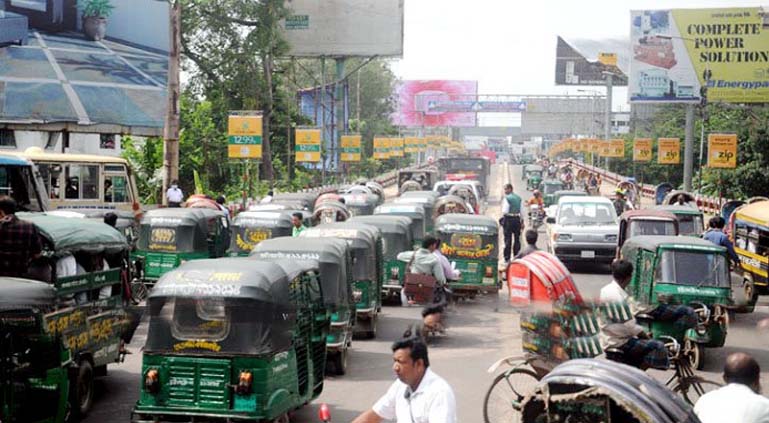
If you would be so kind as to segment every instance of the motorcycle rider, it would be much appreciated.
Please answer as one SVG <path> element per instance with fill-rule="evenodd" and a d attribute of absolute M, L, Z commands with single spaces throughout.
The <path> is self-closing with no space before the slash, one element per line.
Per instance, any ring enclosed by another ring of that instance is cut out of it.
<path fill-rule="evenodd" d="M 544 204 L 541 192 L 538 190 L 534 190 L 532 198 L 527 201 L 527 205 L 529 208 L 529 218 L 532 225 L 536 219 L 539 219 L 541 224 L 541 218 L 544 213 Z M 534 216 L 534 212 L 538 214 L 538 216 Z M 537 206 L 536 210 L 533 206 Z"/>

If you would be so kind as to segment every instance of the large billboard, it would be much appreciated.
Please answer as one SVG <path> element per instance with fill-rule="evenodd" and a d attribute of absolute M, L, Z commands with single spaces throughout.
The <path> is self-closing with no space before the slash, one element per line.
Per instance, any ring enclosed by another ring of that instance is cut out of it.
<path fill-rule="evenodd" d="M 631 12 L 631 32 L 632 54 L 629 95 L 632 102 L 699 102 L 701 98 L 701 87 L 707 86 L 707 100 L 738 103 L 769 102 L 769 20 L 760 7 L 747 8 L 648 10 Z"/>
<path fill-rule="evenodd" d="M 169 3 L 153 0 L 112 0 L 108 3 L 113 7 L 105 28 L 90 24 L 93 19 L 84 17 L 75 0 L 34 1 L 21 0 L 0 0 L 0 125 L 13 129 L 25 130 L 115 133 L 155 136 L 162 136 L 166 107 L 169 37 Z"/>
<path fill-rule="evenodd" d="M 448 103 L 454 101 L 477 97 L 477 81 L 443 80 L 407 80 L 400 83 L 396 88 L 396 110 L 392 117 L 393 124 L 399 126 L 413 127 L 426 126 L 453 127 L 469 127 L 476 126 L 476 112 L 451 112 L 438 109 L 432 106 L 441 103 Z"/>
<path fill-rule="evenodd" d="M 401 57 L 403 53 L 403 34 L 404 4 L 403 0 L 288 0 L 287 5 L 291 11 L 289 16 L 281 23 L 282 34 L 290 45 L 289 55 L 310 57 L 327 56 L 376 56 Z"/>
<path fill-rule="evenodd" d="M 608 42 L 581 42 L 582 49 L 573 46 L 558 35 L 557 42 L 555 78 L 556 85 L 595 86 L 605 86 L 605 71 L 613 74 L 613 86 L 627 86 L 627 77 L 618 65 L 620 60 L 614 50 L 618 50 L 616 43 Z M 588 57 L 596 57 L 589 61 Z"/>

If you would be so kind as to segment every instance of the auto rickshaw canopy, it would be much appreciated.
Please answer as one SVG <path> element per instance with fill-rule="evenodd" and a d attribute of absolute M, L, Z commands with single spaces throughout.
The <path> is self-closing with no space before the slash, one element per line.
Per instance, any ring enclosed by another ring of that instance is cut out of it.
<path fill-rule="evenodd" d="M 140 250 L 153 250 L 169 252 L 187 252 L 208 251 L 208 239 L 211 231 L 210 224 L 215 220 L 223 218 L 223 212 L 205 208 L 164 208 L 147 211 L 142 219 L 137 247 Z M 155 244 L 166 246 L 169 248 L 153 248 Z"/>
<path fill-rule="evenodd" d="M 316 193 L 309 192 L 305 193 L 279 193 L 273 196 L 272 203 L 284 204 L 300 203 L 303 209 L 312 210 L 315 202 L 319 195 Z"/>
<path fill-rule="evenodd" d="M 53 285 L 49 283 L 20 278 L 8 277 L 0 277 L 0 284 L 3 294 L 0 298 L 0 310 L 16 310 L 32 308 L 37 309 L 47 309 L 55 306 L 56 296 L 56 291 Z"/>
<path fill-rule="evenodd" d="M 69 253 L 84 252 L 88 254 L 115 254 L 127 250 L 129 246 L 124 236 L 118 231 L 105 223 L 86 219 L 74 221 L 70 218 L 51 215 L 44 213 L 16 213 L 17 217 L 22 220 L 28 221 L 34 224 L 43 238 L 47 248 L 54 256 L 60 256 Z"/>
<path fill-rule="evenodd" d="M 381 237 L 380 232 L 376 227 L 364 223 L 356 222 L 338 222 L 334 223 L 323 224 L 315 227 L 306 229 L 300 234 L 300 238 L 337 238 L 345 240 L 351 248 L 354 259 L 352 272 L 354 280 L 376 280 L 378 272 L 376 258 L 376 254 L 378 241 Z"/>
<path fill-rule="evenodd" d="M 718 253 L 725 253 L 726 249 L 716 245 L 709 241 L 699 238 L 675 236 L 655 236 L 643 235 L 628 239 L 623 247 L 623 257 L 625 249 L 629 250 L 642 249 L 650 251 L 655 251 L 659 248 L 668 249 L 690 249 Z"/>
<path fill-rule="evenodd" d="M 564 186 L 563 182 L 559 180 L 547 179 L 542 182 L 542 191 L 544 195 L 554 194 L 558 191 L 562 190 Z"/>
<path fill-rule="evenodd" d="M 411 234 L 411 219 L 405 216 L 385 215 L 372 215 L 370 216 L 356 216 L 347 221 L 350 223 L 362 223 L 376 227 L 380 232 L 383 238 L 384 243 L 384 256 L 386 260 L 395 259 L 398 253 L 412 249 L 413 241 Z"/>

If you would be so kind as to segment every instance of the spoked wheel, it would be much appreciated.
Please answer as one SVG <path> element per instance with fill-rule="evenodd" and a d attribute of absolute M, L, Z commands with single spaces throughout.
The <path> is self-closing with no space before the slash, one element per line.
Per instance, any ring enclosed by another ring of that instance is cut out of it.
<path fill-rule="evenodd" d="M 146 299 L 148 295 L 149 289 L 145 283 L 142 280 L 136 279 L 130 283 L 132 301 L 136 304 L 140 303 Z"/>
<path fill-rule="evenodd" d="M 487 392 L 484 399 L 484 407 L 483 411 L 485 423 L 514 423 L 521 422 L 521 403 L 525 396 L 534 390 L 538 381 L 537 374 L 532 370 L 525 368 L 516 368 L 511 371 L 500 374 L 496 377 Z"/>
<path fill-rule="evenodd" d="M 695 342 L 690 339 L 684 340 L 683 353 L 686 357 L 692 369 L 702 370 L 704 366 L 704 348 L 702 345 Z"/>
<path fill-rule="evenodd" d="M 687 403 L 693 406 L 701 396 L 708 392 L 715 390 L 722 386 L 718 383 L 704 379 L 698 376 L 684 376 L 679 379 L 672 389 L 676 393 L 682 396 Z"/>

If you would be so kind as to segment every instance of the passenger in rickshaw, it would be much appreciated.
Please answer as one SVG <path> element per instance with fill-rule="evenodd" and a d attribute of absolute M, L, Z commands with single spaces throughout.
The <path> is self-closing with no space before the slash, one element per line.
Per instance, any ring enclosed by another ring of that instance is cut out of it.
<path fill-rule="evenodd" d="M 524 257 L 534 252 L 539 250 L 536 245 L 538 238 L 538 231 L 531 229 L 525 231 L 524 237 L 527 245 L 513 258 L 519 259 Z"/>
<path fill-rule="evenodd" d="M 702 238 L 719 246 L 725 247 L 729 258 L 732 264 L 733 268 L 738 268 L 740 265 L 740 260 L 734 249 L 734 247 L 728 236 L 723 231 L 726 222 L 722 216 L 715 216 L 709 220 L 708 224 L 709 228 L 703 235 Z"/>
<path fill-rule="evenodd" d="M 292 237 L 298 237 L 301 232 L 307 228 L 304 224 L 304 218 L 303 214 L 299 212 L 292 213 L 291 221 L 293 226 L 292 231 Z"/>
<path fill-rule="evenodd" d="M 633 272 L 633 265 L 628 261 L 620 259 L 614 261 L 611 266 L 613 281 L 601 289 L 599 300 L 601 304 L 608 307 L 608 322 L 601 328 L 603 349 L 618 350 L 621 354 L 621 361 L 625 363 L 644 370 L 651 368 L 667 370 L 670 364 L 667 349 L 661 341 L 651 339 L 642 326 L 637 324 L 635 316 L 642 316 L 646 319 L 660 321 L 673 321 L 676 325 L 686 329 L 695 327 L 697 323 L 697 316 L 694 310 L 688 306 L 660 304 L 650 310 L 640 310 L 632 298 L 624 289 L 631 283 Z M 628 306 L 628 312 L 618 309 L 615 305 Z"/>
<path fill-rule="evenodd" d="M 423 312 L 423 324 L 428 331 L 443 332 L 444 328 L 442 322 L 442 314 L 445 303 L 445 293 L 446 277 L 439 259 L 434 253 L 440 246 L 440 240 L 432 236 L 427 235 L 422 243 L 422 247 L 412 253 L 408 252 L 405 254 L 413 254 L 410 263 L 410 273 L 429 275 L 435 278 L 437 282 L 436 289 L 436 296 L 431 303 L 427 304 Z M 405 288 L 401 292 L 401 300 L 404 305 L 410 304 L 406 297 Z"/>
<path fill-rule="evenodd" d="M 632 205 L 626 200 L 624 191 L 618 188 L 615 192 L 615 197 L 613 201 L 612 200 L 617 216 L 621 216 L 624 212 L 633 209 Z"/>

